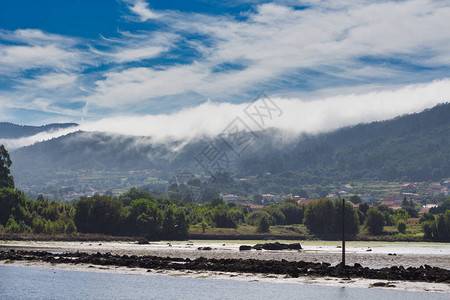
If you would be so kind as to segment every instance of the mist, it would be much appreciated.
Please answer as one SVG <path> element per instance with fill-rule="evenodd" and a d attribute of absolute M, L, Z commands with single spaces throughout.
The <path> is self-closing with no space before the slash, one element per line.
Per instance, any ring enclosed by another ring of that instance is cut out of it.
<path fill-rule="evenodd" d="M 450 88 L 450 78 L 423 84 L 414 84 L 398 88 L 386 89 L 372 92 L 337 95 L 310 100 L 291 98 L 270 97 L 271 101 L 277 105 L 280 111 L 268 119 L 263 128 L 258 126 L 244 111 L 251 102 L 236 104 L 209 101 L 194 107 L 183 109 L 171 114 L 164 114 L 137 116 L 133 115 L 109 117 L 94 121 L 82 121 L 79 126 L 51 132 L 42 133 L 29 137 L 17 139 L 6 139 L 0 140 L 0 144 L 4 144 L 9 149 L 15 149 L 41 141 L 64 135 L 74 131 L 101 132 L 105 133 L 148 137 L 147 141 L 151 143 L 186 142 L 207 137 L 213 138 L 224 131 L 231 122 L 238 117 L 250 130 L 257 130 L 273 128 L 278 129 L 284 133 L 282 139 L 289 140 L 303 134 L 317 134 L 331 131 L 347 126 L 390 119 L 401 115 L 419 112 L 443 102 L 449 102 Z"/>

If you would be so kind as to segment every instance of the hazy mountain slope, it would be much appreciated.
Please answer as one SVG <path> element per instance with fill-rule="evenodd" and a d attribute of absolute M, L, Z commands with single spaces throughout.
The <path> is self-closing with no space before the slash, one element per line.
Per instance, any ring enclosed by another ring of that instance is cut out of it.
<path fill-rule="evenodd" d="M 257 175 L 268 171 L 281 181 L 319 183 L 325 180 L 329 182 L 376 178 L 390 180 L 400 179 L 409 180 L 438 180 L 442 178 L 450 177 L 450 104 L 443 104 L 420 113 L 398 117 L 392 120 L 359 125 L 316 136 L 304 136 L 288 142 L 282 142 L 276 138 L 279 133 L 275 130 L 258 133 L 260 137 L 251 148 L 244 152 L 241 157 L 233 157 L 228 171 L 236 176 Z M 114 170 L 123 171 L 145 169 L 154 169 L 169 172 L 201 171 L 193 158 L 211 141 L 205 139 L 189 143 L 180 151 L 172 152 L 180 144 L 176 142 L 165 145 L 152 143 L 150 138 L 113 135 L 99 133 L 78 132 L 12 151 L 13 171 L 17 174 L 33 171 L 52 172 L 56 170 Z"/>
<path fill-rule="evenodd" d="M 272 152 L 267 158 L 256 153 L 254 157 L 243 162 L 244 169 L 252 173 L 264 170 L 272 170 L 272 172 L 295 171 L 319 177 L 327 177 L 331 180 L 350 180 L 362 178 L 374 178 L 390 180 L 404 178 L 408 180 L 437 180 L 450 177 L 450 104 L 443 104 L 416 114 L 402 116 L 388 121 L 363 124 L 338 130 L 327 134 L 305 138 L 299 141 L 293 149 Z"/>

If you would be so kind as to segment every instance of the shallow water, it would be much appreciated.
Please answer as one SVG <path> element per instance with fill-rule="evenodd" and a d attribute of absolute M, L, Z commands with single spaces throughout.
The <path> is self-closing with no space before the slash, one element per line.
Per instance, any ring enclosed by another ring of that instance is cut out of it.
<path fill-rule="evenodd" d="M 265 299 L 269 298 L 286 299 L 439 299 L 448 299 L 449 295 L 445 294 L 426 292 L 416 292 L 382 289 L 347 288 L 301 284 L 254 282 L 162 276 L 153 276 L 131 275 L 46 269 L 14 266 L 0 266 L 0 299 L 7 299 Z"/>

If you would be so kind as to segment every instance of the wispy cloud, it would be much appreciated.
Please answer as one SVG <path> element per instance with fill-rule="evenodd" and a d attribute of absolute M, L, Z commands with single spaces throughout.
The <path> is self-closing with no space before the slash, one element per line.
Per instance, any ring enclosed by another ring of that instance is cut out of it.
<path fill-rule="evenodd" d="M 204 97 L 226 99 L 256 88 L 272 87 L 278 83 L 289 81 L 318 89 L 328 87 L 331 81 L 345 82 L 349 86 L 378 82 L 391 84 L 404 83 L 404 77 L 417 71 L 410 66 L 427 67 L 441 66 L 449 67 L 450 39 L 449 30 L 450 7 L 441 2 L 424 1 L 385 2 L 369 4 L 365 2 L 348 2 L 338 6 L 326 1 L 311 4 L 306 10 L 272 3 L 259 5 L 254 12 L 248 13 L 245 20 L 237 20 L 232 17 L 186 14 L 181 17 L 166 16 L 166 22 L 172 30 L 204 35 L 205 39 L 191 45 L 202 55 L 190 64 L 168 66 L 161 68 L 145 67 L 125 69 L 106 73 L 106 78 L 96 81 L 96 87 L 88 100 L 100 106 L 118 106 L 133 102 L 138 102 L 165 95 L 179 95 L 192 92 Z M 320 85 L 321 74 L 332 79 Z M 302 75 L 303 71 L 317 73 L 311 78 Z M 224 65 L 236 66 L 217 72 Z M 135 91 L 127 96 L 122 95 L 131 88 Z M 392 65 L 391 61 L 398 61 L 397 65 Z"/>
<path fill-rule="evenodd" d="M 127 27 L 127 31 L 117 30 L 116 36 L 91 39 L 59 35 L 36 29 L 0 30 L 0 99 L 2 107 L 40 110 L 71 120 L 97 118 L 103 114 L 130 115 L 138 110 L 140 115 L 183 112 L 208 99 L 228 105 L 243 103 L 261 90 L 288 98 L 317 99 L 327 91 L 329 95 L 350 94 L 353 90 L 367 95 L 371 91 L 391 89 L 398 90 L 403 86 L 447 78 L 450 70 L 450 5 L 444 1 L 420 0 L 398 1 L 300 1 L 282 0 L 269 3 L 265 1 L 240 1 L 254 4 L 253 9 L 239 14 L 212 14 L 175 11 L 161 11 L 152 9 L 151 2 L 126 0 L 127 11 L 134 27 Z M 89 102 L 89 113 L 82 112 Z M 436 101 L 440 101 L 445 95 L 440 95 Z"/>
<path fill-rule="evenodd" d="M 78 69 L 81 64 L 88 63 L 83 56 L 82 52 L 73 47 L 77 44 L 76 39 L 45 33 L 40 30 L 32 29 L 11 31 L 0 30 L 0 42 L 3 40 L 9 42 L 8 44 L 0 44 L 0 71 L 3 75 L 16 74 L 23 71 L 33 69 L 43 69 L 60 70 L 64 71 Z"/>
<path fill-rule="evenodd" d="M 128 0 L 124 2 L 126 2 L 130 4 L 129 8 L 131 12 L 132 12 L 139 17 L 140 22 L 145 22 L 150 19 L 155 19 L 161 16 L 160 14 L 150 9 L 148 3 L 143 0 Z"/>

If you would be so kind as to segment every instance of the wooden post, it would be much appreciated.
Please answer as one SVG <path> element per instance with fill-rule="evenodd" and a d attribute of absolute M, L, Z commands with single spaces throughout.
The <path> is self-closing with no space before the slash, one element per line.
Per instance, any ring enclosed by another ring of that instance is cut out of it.
<path fill-rule="evenodd" d="M 345 199 L 342 199 L 342 265 L 345 269 Z"/>

